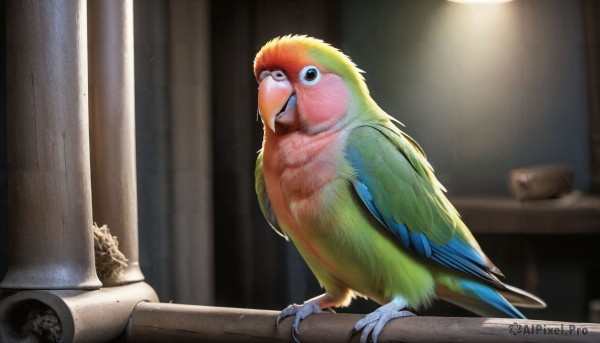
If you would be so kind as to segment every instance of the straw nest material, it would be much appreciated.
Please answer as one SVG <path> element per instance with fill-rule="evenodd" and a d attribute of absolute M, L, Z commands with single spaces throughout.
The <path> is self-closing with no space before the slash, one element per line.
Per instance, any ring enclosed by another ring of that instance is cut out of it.
<path fill-rule="evenodd" d="M 20 342 L 31 343 L 55 343 L 60 341 L 62 329 L 60 321 L 55 311 L 45 305 L 41 305 L 30 309 L 26 316 L 26 320 L 21 330 L 21 334 L 22 334 Z"/>
<path fill-rule="evenodd" d="M 102 281 L 116 278 L 127 266 L 127 259 L 121 251 L 119 251 L 117 237 L 112 235 L 111 234 L 106 224 L 99 228 L 95 222 L 93 226 L 94 238 L 94 246 L 96 271 L 99 278 Z"/>

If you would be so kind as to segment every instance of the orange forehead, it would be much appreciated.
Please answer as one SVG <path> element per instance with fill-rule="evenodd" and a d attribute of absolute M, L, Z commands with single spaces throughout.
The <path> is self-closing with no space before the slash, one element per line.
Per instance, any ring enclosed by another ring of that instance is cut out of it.
<path fill-rule="evenodd" d="M 254 66 L 254 74 L 257 81 L 261 72 L 265 70 L 281 70 L 285 73 L 291 81 L 295 81 L 302 68 L 310 64 L 314 64 L 314 62 L 310 62 L 309 53 L 309 47 L 300 41 L 284 41 L 280 39 L 269 42 L 262 48 L 256 56 Z"/>

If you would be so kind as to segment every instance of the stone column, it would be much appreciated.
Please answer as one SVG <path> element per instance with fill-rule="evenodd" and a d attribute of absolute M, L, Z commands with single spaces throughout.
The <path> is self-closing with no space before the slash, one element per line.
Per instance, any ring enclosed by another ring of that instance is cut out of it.
<path fill-rule="evenodd" d="M 102 280 L 106 287 L 140 281 L 144 279 L 139 266 L 138 245 L 138 226 L 135 135 L 134 57 L 133 34 L 133 0 L 89 0 L 88 5 L 89 66 L 91 165 L 93 208 L 93 217 L 99 226 L 107 223 L 112 235 L 118 236 L 119 248 L 128 260 L 128 265 L 124 272 L 110 280 Z"/>
<path fill-rule="evenodd" d="M 34 0 L 30 1 L 6 0 L 7 123 L 9 219 L 9 268 L 0 288 L 9 289 L 94 289 L 102 286 L 95 273 L 92 228 L 92 209 L 88 129 L 87 14 L 85 0 Z"/>

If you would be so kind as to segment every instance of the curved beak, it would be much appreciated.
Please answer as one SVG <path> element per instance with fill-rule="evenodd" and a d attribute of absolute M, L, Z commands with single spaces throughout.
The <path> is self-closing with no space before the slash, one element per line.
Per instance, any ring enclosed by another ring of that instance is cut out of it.
<path fill-rule="evenodd" d="M 293 93 L 293 88 L 290 82 L 286 79 L 280 80 L 276 80 L 270 75 L 262 80 L 259 85 L 258 96 L 258 103 L 259 111 L 265 126 L 275 132 L 275 125 L 276 117 L 285 110 L 287 104 Z"/>

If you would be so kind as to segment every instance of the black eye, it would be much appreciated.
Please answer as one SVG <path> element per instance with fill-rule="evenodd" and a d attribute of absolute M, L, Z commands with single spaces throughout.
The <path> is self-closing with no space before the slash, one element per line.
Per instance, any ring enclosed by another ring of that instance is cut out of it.
<path fill-rule="evenodd" d="M 306 66 L 301 70 L 300 74 L 300 78 L 301 82 L 307 85 L 313 85 L 317 83 L 319 81 L 320 77 L 320 73 L 319 69 L 314 66 Z"/>
<path fill-rule="evenodd" d="M 307 81 L 312 81 L 316 79 L 318 75 L 318 71 L 315 68 L 311 68 L 306 71 L 304 79 Z"/>

